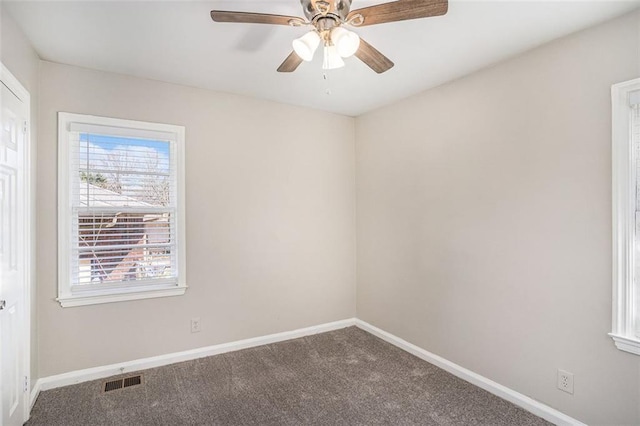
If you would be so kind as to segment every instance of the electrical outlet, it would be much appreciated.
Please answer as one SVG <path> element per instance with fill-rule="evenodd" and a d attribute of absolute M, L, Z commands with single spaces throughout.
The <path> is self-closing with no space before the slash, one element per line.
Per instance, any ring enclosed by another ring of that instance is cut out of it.
<path fill-rule="evenodd" d="M 557 387 L 561 390 L 570 394 L 574 394 L 574 375 L 564 370 L 558 369 L 557 374 Z"/>
<path fill-rule="evenodd" d="M 196 333 L 201 331 L 201 326 L 200 317 L 195 317 L 191 319 L 191 333 Z"/>

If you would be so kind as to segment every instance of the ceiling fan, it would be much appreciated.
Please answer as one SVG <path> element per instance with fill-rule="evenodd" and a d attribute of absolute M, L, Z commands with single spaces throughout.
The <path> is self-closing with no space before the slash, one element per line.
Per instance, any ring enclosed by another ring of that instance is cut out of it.
<path fill-rule="evenodd" d="M 257 13 L 211 10 L 211 18 L 217 22 L 272 24 L 298 27 L 303 26 L 311 26 L 312 30 L 292 42 L 293 51 L 278 68 L 277 72 L 294 72 L 303 61 L 311 61 L 321 41 L 323 46 L 323 69 L 332 69 L 344 66 L 343 58 L 354 55 L 376 72 L 381 74 L 393 67 L 394 63 L 372 46 L 346 27 L 359 27 L 384 23 L 444 15 L 448 9 L 448 0 L 399 0 L 350 11 L 352 0 L 300 0 L 306 19 L 299 17 Z"/>

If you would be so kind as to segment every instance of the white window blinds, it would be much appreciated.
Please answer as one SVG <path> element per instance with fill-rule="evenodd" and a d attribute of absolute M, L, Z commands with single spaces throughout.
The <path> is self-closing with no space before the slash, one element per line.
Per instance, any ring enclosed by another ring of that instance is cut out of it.
<path fill-rule="evenodd" d="M 72 289 L 109 285 L 116 286 L 177 283 L 176 228 L 177 201 L 175 140 L 170 133 L 85 124 L 71 123 L 69 137 L 71 228 L 70 276 Z"/>

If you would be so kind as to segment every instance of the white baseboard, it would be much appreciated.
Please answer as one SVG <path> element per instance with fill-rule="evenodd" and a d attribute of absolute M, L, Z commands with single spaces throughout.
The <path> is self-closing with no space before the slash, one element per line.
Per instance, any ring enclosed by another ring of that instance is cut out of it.
<path fill-rule="evenodd" d="M 433 354 L 392 334 L 382 330 L 364 321 L 357 319 L 356 326 L 440 368 L 468 382 L 518 406 L 556 425 L 569 426 L 586 426 L 585 424 L 563 413 L 533 399 L 462 367 L 437 355 Z"/>
<path fill-rule="evenodd" d="M 437 355 L 431 353 L 396 336 L 382 330 L 362 320 L 353 318 L 300 329 L 180 352 L 70 372 L 38 379 L 31 393 L 31 408 L 35 402 L 40 392 L 60 387 L 108 377 L 129 372 L 138 371 L 220 354 L 293 339 L 348 327 L 354 325 L 458 377 L 557 425 L 586 426 L 581 422 L 566 415 L 548 406 L 460 366 Z"/>
<path fill-rule="evenodd" d="M 32 410 L 36 400 L 41 390 L 41 381 L 37 380 L 33 388 L 30 393 L 29 409 L 29 413 Z"/>
<path fill-rule="evenodd" d="M 295 330 L 232 342 L 163 355 L 129 361 L 121 363 L 74 371 L 38 379 L 31 394 L 32 404 L 34 403 L 39 392 L 65 386 L 108 377 L 125 373 L 163 366 L 171 364 L 254 347 L 293 339 L 348 327 L 356 324 L 356 318 L 343 320 Z"/>

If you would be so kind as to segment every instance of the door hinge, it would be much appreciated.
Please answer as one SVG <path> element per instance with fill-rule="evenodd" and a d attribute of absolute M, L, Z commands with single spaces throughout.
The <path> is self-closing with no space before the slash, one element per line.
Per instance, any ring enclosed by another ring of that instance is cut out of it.
<path fill-rule="evenodd" d="M 28 124 L 26 120 L 24 121 L 23 122 L 23 133 L 26 135 L 28 129 L 27 124 Z"/>
<path fill-rule="evenodd" d="M 28 376 L 25 376 L 24 379 L 24 392 L 28 392 L 29 388 L 29 380 Z"/>

